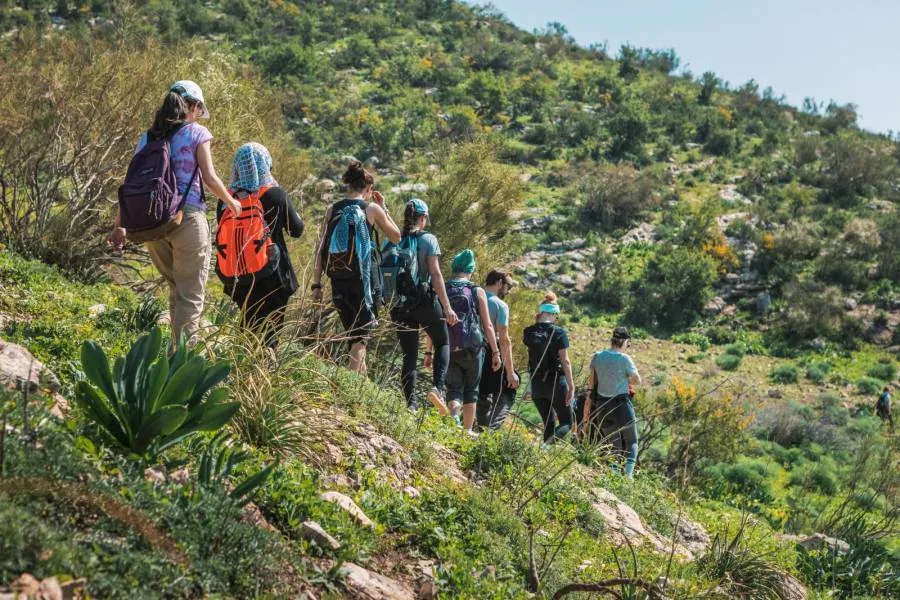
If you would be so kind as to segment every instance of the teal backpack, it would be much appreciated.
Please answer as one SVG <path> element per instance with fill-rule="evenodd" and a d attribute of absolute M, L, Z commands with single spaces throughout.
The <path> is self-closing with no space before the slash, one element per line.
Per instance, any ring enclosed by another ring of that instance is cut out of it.
<path fill-rule="evenodd" d="M 390 304 L 401 309 L 408 310 L 415 307 L 423 299 L 425 285 L 421 282 L 418 271 L 418 238 L 421 233 L 403 236 L 398 245 L 388 242 L 382 250 L 381 271 L 383 282 L 383 295 L 385 303 Z"/>

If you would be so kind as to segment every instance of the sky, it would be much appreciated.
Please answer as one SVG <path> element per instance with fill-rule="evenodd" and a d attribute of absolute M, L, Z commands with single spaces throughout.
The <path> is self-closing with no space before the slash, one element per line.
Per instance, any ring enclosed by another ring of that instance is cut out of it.
<path fill-rule="evenodd" d="M 696 76 L 711 70 L 735 88 L 754 78 L 762 90 L 771 85 L 776 96 L 785 95 L 789 103 L 799 106 L 807 96 L 820 101 L 857 104 L 860 126 L 875 132 L 900 131 L 900 0 L 630 0 L 495 0 L 491 2 L 517 25 L 529 31 L 553 21 L 562 23 L 579 44 L 605 43 L 613 57 L 623 43 L 655 49 L 673 48 L 681 60 L 680 70 L 689 70 Z"/>

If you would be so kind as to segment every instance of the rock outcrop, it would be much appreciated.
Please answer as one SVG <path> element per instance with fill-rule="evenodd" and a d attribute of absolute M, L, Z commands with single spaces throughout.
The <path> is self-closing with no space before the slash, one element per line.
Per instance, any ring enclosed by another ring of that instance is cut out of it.
<path fill-rule="evenodd" d="M 42 363 L 35 358 L 27 349 L 19 345 L 0 339 L 0 385 L 14 389 L 27 390 L 33 393 L 45 388 L 53 393 L 58 392 L 60 385 L 58 378 Z"/>
<path fill-rule="evenodd" d="M 341 566 L 339 573 L 343 578 L 343 584 L 350 595 L 346 597 L 362 600 L 416 600 L 416 595 L 409 587 L 392 579 L 371 571 L 353 563 L 348 562 Z"/>
<path fill-rule="evenodd" d="M 629 543 L 637 547 L 647 544 L 655 551 L 661 553 L 671 552 L 674 543 L 676 556 L 684 560 L 693 560 L 694 554 L 679 542 L 666 539 L 644 523 L 634 509 L 620 500 L 612 493 L 602 488 L 595 488 L 590 491 L 594 497 L 593 508 L 605 522 L 606 528 L 606 536 L 614 543 L 620 545 Z"/>

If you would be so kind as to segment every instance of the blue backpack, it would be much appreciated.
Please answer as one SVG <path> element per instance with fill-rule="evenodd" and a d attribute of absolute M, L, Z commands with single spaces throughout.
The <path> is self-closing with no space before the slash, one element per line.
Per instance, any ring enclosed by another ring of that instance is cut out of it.
<path fill-rule="evenodd" d="M 478 286 L 470 282 L 465 285 L 454 285 L 448 280 L 446 287 L 449 303 L 458 318 L 458 322 L 449 328 L 450 351 L 455 352 L 461 350 L 482 347 L 484 340 L 478 313 L 477 290 Z"/>
<path fill-rule="evenodd" d="M 424 295 L 424 286 L 420 279 L 418 271 L 418 239 L 420 232 L 402 237 L 399 244 L 387 243 L 381 253 L 381 274 L 383 282 L 383 291 L 384 301 L 402 309 L 408 310 L 416 306 Z"/>

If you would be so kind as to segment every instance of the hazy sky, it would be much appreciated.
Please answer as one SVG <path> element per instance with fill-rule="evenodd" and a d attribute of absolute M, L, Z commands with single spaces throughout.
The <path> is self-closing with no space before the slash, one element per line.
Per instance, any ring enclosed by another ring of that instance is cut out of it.
<path fill-rule="evenodd" d="M 529 31 L 555 20 L 565 25 L 572 36 L 582 45 L 607 42 L 610 55 L 616 55 L 622 43 L 651 48 L 674 48 L 681 61 L 681 68 L 690 70 L 697 76 L 709 69 L 736 87 L 753 78 L 763 89 L 770 85 L 778 96 L 785 95 L 791 104 L 800 105 L 805 97 L 857 104 L 861 126 L 874 131 L 900 130 L 900 0 L 630 0 L 493 0 L 492 4 L 506 14 L 512 22 Z"/>

